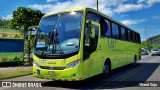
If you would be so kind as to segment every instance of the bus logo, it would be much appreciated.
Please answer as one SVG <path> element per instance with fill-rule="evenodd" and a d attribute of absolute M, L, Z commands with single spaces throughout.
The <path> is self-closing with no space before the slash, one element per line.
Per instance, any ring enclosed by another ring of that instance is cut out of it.
<path fill-rule="evenodd" d="M 46 60 L 44 59 L 39 59 L 39 63 L 44 64 L 46 63 Z"/>
<path fill-rule="evenodd" d="M 116 40 L 114 39 L 108 39 L 108 47 L 113 48 L 115 48 L 116 42 Z"/>

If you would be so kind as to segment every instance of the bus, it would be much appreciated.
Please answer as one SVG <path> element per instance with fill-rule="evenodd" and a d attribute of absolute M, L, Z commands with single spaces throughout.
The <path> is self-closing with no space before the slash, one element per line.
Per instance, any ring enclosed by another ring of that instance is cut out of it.
<path fill-rule="evenodd" d="M 96 10 L 89 8 L 73 8 L 75 9 L 64 10 L 56 12 L 51 13 L 43 16 L 39 24 L 37 29 L 34 48 L 33 63 L 33 76 L 40 78 L 50 79 L 54 80 L 71 81 L 76 81 L 83 80 L 96 75 L 103 75 L 104 77 L 108 76 L 109 72 L 114 69 L 130 64 L 136 64 L 137 61 L 141 59 L 140 47 L 140 34 L 123 24 Z"/>
<path fill-rule="evenodd" d="M 24 37 L 23 33 L 19 32 L 20 31 L 10 30 L 3 30 L 1 27 L 0 32 L 0 63 L 11 62 L 18 62 L 23 63 L 24 49 Z"/>

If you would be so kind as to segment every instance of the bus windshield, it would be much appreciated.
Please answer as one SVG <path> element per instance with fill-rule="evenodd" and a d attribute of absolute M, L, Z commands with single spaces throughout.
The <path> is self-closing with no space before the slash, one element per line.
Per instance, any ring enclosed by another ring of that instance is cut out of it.
<path fill-rule="evenodd" d="M 39 27 L 37 31 L 35 46 L 35 50 L 34 50 L 36 54 L 47 55 L 64 54 L 72 53 L 79 50 L 79 43 L 81 27 L 82 19 L 83 12 L 81 11 L 74 11 L 70 12 L 60 13 L 52 15 L 42 18 L 41 23 L 40 21 Z"/>

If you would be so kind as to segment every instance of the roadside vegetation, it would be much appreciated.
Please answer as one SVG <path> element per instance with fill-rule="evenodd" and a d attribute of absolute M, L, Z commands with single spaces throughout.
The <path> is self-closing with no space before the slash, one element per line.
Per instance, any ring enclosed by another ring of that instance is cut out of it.
<path fill-rule="evenodd" d="M 140 47 L 144 48 L 146 48 L 150 51 L 153 47 L 154 48 L 160 49 L 160 35 L 156 35 L 156 36 L 151 37 L 147 39 L 147 40 L 142 42 L 141 44 L 142 46 Z"/>
<path fill-rule="evenodd" d="M 11 78 L 21 76 L 32 74 L 32 69 L 27 69 L 29 70 L 19 70 L 12 72 L 8 72 L 2 73 L 1 71 L 0 76 L 0 80 L 3 79 Z"/>

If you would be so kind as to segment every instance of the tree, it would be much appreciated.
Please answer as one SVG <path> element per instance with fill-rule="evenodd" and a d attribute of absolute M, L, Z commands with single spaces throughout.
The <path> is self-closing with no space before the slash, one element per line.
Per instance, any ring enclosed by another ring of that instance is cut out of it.
<path fill-rule="evenodd" d="M 146 49 L 151 50 L 153 48 L 152 43 L 151 45 L 148 41 L 145 41 L 141 42 L 141 48 L 148 48 Z"/>
<path fill-rule="evenodd" d="M 0 27 L 4 28 L 8 27 L 10 20 L 7 20 L 0 18 Z"/>
<path fill-rule="evenodd" d="M 34 10 L 30 8 L 20 7 L 18 7 L 17 10 L 13 11 L 13 18 L 10 23 L 10 27 L 12 28 L 23 29 L 26 31 L 27 30 L 29 26 L 38 25 L 38 24 L 40 20 L 44 14 L 43 12 L 42 14 L 42 12 L 38 10 Z"/>

